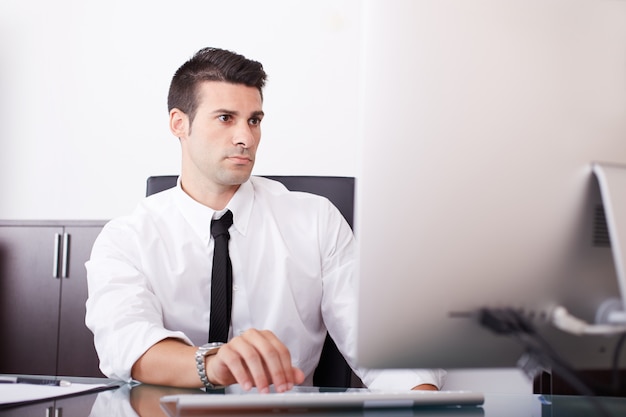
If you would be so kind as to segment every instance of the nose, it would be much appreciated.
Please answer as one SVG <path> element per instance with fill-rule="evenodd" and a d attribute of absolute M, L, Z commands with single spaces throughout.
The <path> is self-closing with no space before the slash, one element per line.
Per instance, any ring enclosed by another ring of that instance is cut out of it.
<path fill-rule="evenodd" d="M 237 126 L 233 139 L 235 146 L 240 146 L 244 148 L 249 148 L 255 145 L 257 140 L 255 133 L 253 130 L 253 126 L 250 126 L 247 122 L 241 123 Z"/>

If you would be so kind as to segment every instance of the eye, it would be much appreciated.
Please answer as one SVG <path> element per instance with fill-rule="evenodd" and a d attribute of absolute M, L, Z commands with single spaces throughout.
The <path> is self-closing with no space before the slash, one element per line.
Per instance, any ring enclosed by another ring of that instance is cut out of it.
<path fill-rule="evenodd" d="M 223 122 L 227 122 L 232 120 L 232 116 L 228 114 L 224 114 L 219 116 L 218 115 L 218 120 L 219 120 Z"/>
<path fill-rule="evenodd" d="M 261 118 L 252 117 L 254 118 L 250 118 L 248 122 L 249 122 L 250 125 L 257 126 L 261 123 Z"/>

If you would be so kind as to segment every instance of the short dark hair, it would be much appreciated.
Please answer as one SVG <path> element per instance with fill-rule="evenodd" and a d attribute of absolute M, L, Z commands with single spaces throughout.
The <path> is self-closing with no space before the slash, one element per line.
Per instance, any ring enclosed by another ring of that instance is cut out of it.
<path fill-rule="evenodd" d="M 267 76 L 262 66 L 259 62 L 248 59 L 243 56 L 227 50 L 216 48 L 208 47 L 200 50 L 177 70 L 172 79 L 168 95 L 168 111 L 177 108 L 186 114 L 192 122 L 198 107 L 197 92 L 199 83 L 206 81 L 221 81 L 236 84 L 241 84 L 251 87 L 256 87 L 262 96 Z"/>

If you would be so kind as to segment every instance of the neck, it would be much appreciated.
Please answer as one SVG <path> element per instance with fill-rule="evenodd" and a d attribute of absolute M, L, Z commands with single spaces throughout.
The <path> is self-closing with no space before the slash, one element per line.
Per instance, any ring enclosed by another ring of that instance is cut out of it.
<path fill-rule="evenodd" d="M 196 201 L 216 211 L 224 209 L 240 186 L 241 185 L 222 185 L 201 181 L 195 181 L 181 174 L 181 186 L 184 192 Z"/>

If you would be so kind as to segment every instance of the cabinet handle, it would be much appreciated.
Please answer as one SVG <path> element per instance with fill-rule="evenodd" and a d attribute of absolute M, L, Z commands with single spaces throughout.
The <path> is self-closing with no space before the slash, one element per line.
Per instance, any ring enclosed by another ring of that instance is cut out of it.
<path fill-rule="evenodd" d="M 69 249 L 70 235 L 67 233 L 63 233 L 63 242 L 62 249 L 63 253 L 61 269 L 61 277 L 68 278 L 69 256 Z"/>
<path fill-rule="evenodd" d="M 46 409 L 45 416 L 48 417 L 62 417 L 62 410 L 61 408 L 49 407 L 47 408 Z"/>
<path fill-rule="evenodd" d="M 61 245 L 61 236 L 59 233 L 55 233 L 54 238 L 54 244 L 53 267 L 53 271 L 52 276 L 55 278 L 59 278 L 59 260 Z"/>

